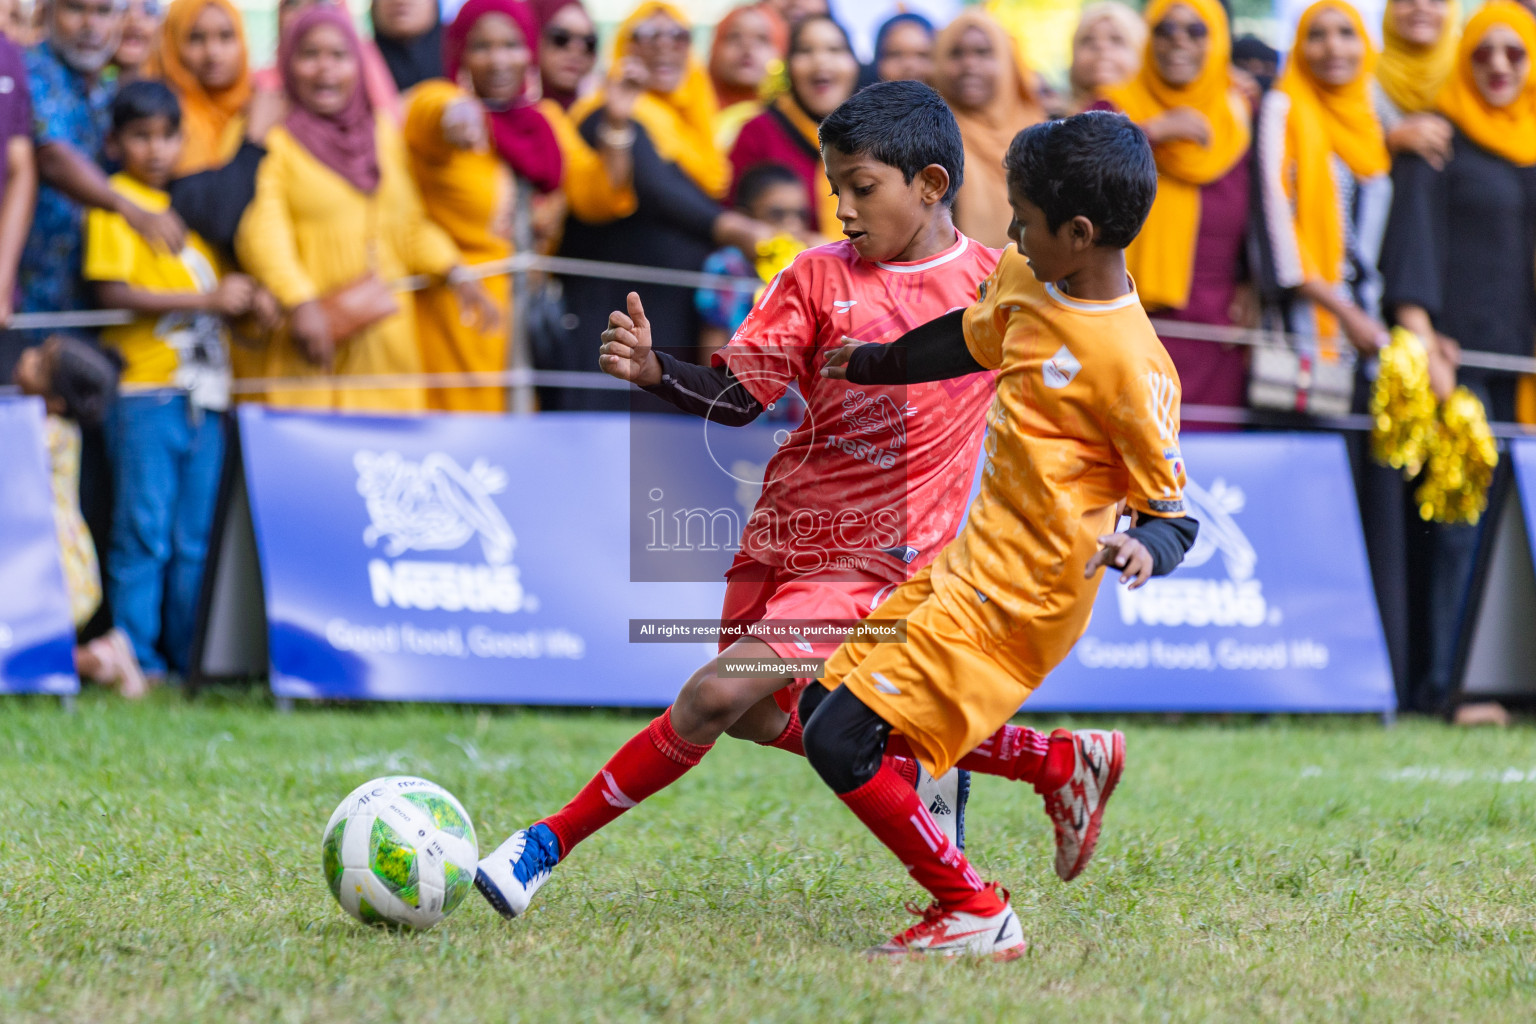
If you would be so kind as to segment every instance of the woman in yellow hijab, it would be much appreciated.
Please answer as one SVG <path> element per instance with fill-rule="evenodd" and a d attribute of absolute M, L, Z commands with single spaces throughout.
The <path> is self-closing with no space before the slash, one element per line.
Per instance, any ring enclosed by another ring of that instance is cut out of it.
<path fill-rule="evenodd" d="M 679 167 L 702 191 L 715 198 L 722 197 L 729 182 L 729 170 L 726 159 L 713 142 L 713 121 L 718 110 L 715 94 L 704 65 L 691 53 L 692 34 L 689 20 L 680 8 L 660 0 L 648 0 L 631 13 L 617 29 L 612 58 L 614 77 L 622 76 L 627 64 L 632 71 L 644 67 L 633 79 L 644 84 L 644 89 L 633 99 L 629 117 L 642 129 L 662 159 Z M 610 81 L 609 85 L 574 105 L 569 113 L 573 122 L 583 126 L 592 113 L 610 107 L 609 98 L 617 83 Z"/>
<path fill-rule="evenodd" d="M 1397 322 L 1423 336 L 1436 356 L 1436 383 L 1442 393 L 1450 390 L 1457 346 L 1528 356 L 1536 339 L 1536 243 L 1530 227 L 1536 223 L 1536 75 L 1532 75 L 1532 54 L 1536 52 L 1536 19 L 1511 0 L 1489 0 L 1467 24 L 1450 76 L 1438 97 L 1439 110 L 1453 127 L 1452 157 L 1440 168 L 1413 153 L 1401 153 L 1393 161 L 1394 197 L 1383 260 L 1386 306 Z M 1515 417 L 1513 380 L 1507 375 L 1485 375 L 1462 369 L 1460 378 L 1488 394 L 1490 418 L 1505 420 Z M 1458 346 L 1439 345 L 1441 338 L 1453 338 Z"/>
<path fill-rule="evenodd" d="M 1369 80 L 1376 59 L 1359 13 L 1343 0 L 1320 0 L 1303 11 L 1282 77 L 1261 105 L 1258 153 L 1265 225 L 1276 284 L 1292 293 L 1290 326 L 1299 333 L 1316 335 L 1325 354 L 1334 350 L 1339 332 L 1357 349 L 1368 354 L 1378 349 L 1386 333 L 1375 312 L 1374 277 L 1380 233 L 1372 228 L 1390 201 L 1389 160 L 1383 133 L 1371 103 Z"/>
<path fill-rule="evenodd" d="M 935 46 L 935 85 L 957 117 L 965 150 L 965 176 L 956 198 L 954 220 L 959 231 L 995 249 L 1007 246 L 1011 217 L 1003 159 L 1016 133 L 1045 119 L 1035 74 L 1021 63 L 1015 43 L 996 20 L 980 8 L 967 8 L 939 33 Z"/>
<path fill-rule="evenodd" d="M 239 147 L 244 127 L 244 115 L 252 93 L 242 16 L 229 0 L 178 0 L 170 6 L 163 23 L 160 56 L 164 78 L 178 94 L 182 109 L 183 150 L 175 172 L 182 176 L 226 164 Z"/>
<path fill-rule="evenodd" d="M 1459 43 L 1453 68 L 1437 99 L 1438 109 L 1454 128 L 1450 159 L 1439 169 L 1414 153 L 1398 153 L 1393 162 L 1394 196 L 1383 259 L 1384 305 L 1396 322 L 1423 338 L 1431 354 L 1431 383 L 1442 398 L 1460 383 L 1482 399 L 1490 420 L 1507 422 L 1517 417 L 1517 381 L 1510 375 L 1456 367 L 1460 349 L 1530 357 L 1536 335 L 1536 128 L 1536 18 L 1511 0 L 1488 0 L 1468 22 Z M 1430 524 L 1428 543 L 1435 575 L 1418 599 L 1426 607 L 1428 669 L 1413 688 L 1414 710 L 1440 710 L 1452 689 L 1461 608 L 1471 576 L 1478 527 Z"/>
<path fill-rule="evenodd" d="M 1157 197 L 1144 228 L 1127 251 L 1127 264 L 1145 308 L 1167 318 L 1222 325 L 1251 319 L 1251 289 L 1239 287 L 1249 202 L 1250 106 L 1231 78 L 1231 44 L 1227 16 L 1217 0 L 1153 0 L 1146 10 L 1148 36 L 1139 73 L 1123 85 L 1103 90 L 1107 101 L 1142 127 L 1152 143 L 1159 176 Z M 1246 359 L 1243 349 L 1165 337 L 1165 344 L 1178 367 L 1186 402 L 1241 407 L 1245 402 Z"/>
<path fill-rule="evenodd" d="M 1439 167 L 1450 157 L 1451 125 L 1435 112 L 1437 97 L 1454 69 L 1460 36 L 1460 6 L 1457 0 L 1388 0 L 1383 17 L 1383 48 L 1373 83 L 1373 103 L 1384 130 L 1389 152 L 1413 151 Z"/>
<path fill-rule="evenodd" d="M 647 0 L 618 27 L 608 84 L 570 109 L 570 133 L 555 125 L 566 157 L 565 189 L 571 206 L 559 252 L 563 256 L 695 271 L 713 249 L 731 244 L 749 253 L 772 234 L 768 227 L 720 205 L 730 182 L 730 165 L 714 142 L 715 95 L 704 66 L 692 53 L 692 32 L 686 14 L 670 3 Z M 669 338 L 695 342 L 701 331 L 691 289 L 571 276 L 563 281 L 566 310 L 564 334 L 535 354 L 540 368 L 598 372 L 596 338 L 611 311 L 624 308 L 627 291 L 642 289 L 648 315 Z M 573 390 L 541 394 L 545 409 L 628 409 L 630 399 L 625 392 Z M 577 146 L 599 154 L 600 160 L 585 160 L 571 151 L 573 135 Z"/>

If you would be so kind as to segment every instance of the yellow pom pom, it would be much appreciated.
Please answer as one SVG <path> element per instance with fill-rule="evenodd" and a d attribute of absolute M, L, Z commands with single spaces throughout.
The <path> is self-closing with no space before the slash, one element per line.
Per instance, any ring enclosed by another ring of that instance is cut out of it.
<path fill-rule="evenodd" d="M 1417 475 L 1428 456 L 1429 444 L 1435 428 L 1435 399 L 1430 386 L 1427 351 L 1419 336 L 1402 328 L 1394 328 L 1391 343 L 1379 352 L 1379 372 L 1371 395 L 1370 410 L 1373 421 L 1371 444 L 1372 455 L 1379 463 L 1403 470 L 1408 478 Z"/>
<path fill-rule="evenodd" d="M 1422 519 L 1443 523 L 1476 524 L 1486 507 L 1488 489 L 1498 462 L 1498 451 L 1481 401 L 1465 387 L 1458 387 L 1442 405 L 1428 444 L 1428 457 L 1424 477 L 1415 495 Z"/>
<path fill-rule="evenodd" d="M 797 255 L 807 247 L 799 238 L 786 234 L 779 234 L 757 244 L 757 248 L 754 261 L 754 268 L 759 278 L 766 283 L 789 266 Z M 760 297 L 762 290 L 760 289 L 757 296 Z"/>
<path fill-rule="evenodd" d="M 765 74 L 758 87 L 758 101 L 766 106 L 778 97 L 789 93 L 791 89 L 786 61 L 775 58 L 766 65 Z"/>

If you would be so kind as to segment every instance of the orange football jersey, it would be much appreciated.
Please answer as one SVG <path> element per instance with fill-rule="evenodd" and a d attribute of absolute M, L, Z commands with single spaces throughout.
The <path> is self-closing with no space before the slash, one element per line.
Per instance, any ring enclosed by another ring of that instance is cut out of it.
<path fill-rule="evenodd" d="M 1143 514 L 1162 517 L 1183 516 L 1185 473 L 1178 442 L 1180 389 L 1176 370 L 1133 291 L 1110 302 L 1084 302 L 1038 281 L 1018 250 L 1010 246 L 964 316 L 965 340 L 975 360 L 997 372 L 995 397 L 988 414 L 987 457 L 980 488 L 964 530 L 933 564 L 933 587 L 951 603 L 961 605 L 990 635 L 996 654 L 1032 688 L 1062 659 L 1086 629 L 1099 579 L 1084 579 L 1085 564 L 1099 548 L 1098 537 L 1114 531 L 1120 501 Z"/>

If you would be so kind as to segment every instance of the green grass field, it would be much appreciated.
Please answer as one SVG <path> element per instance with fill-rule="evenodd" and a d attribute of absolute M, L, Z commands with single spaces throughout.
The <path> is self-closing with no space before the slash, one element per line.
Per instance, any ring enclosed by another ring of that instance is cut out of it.
<path fill-rule="evenodd" d="M 1536 757 L 1530 730 L 1458 731 L 1422 722 L 1384 729 L 1372 720 L 1284 720 L 1235 724 L 1127 722 L 1129 769 L 1111 805 L 1096 863 L 1069 887 L 1051 874 L 1049 827 L 1026 788 L 979 778 L 971 806 L 970 851 L 984 874 L 1010 886 L 1033 949 L 1015 963 L 864 963 L 858 951 L 902 926 L 916 887 L 795 757 L 726 739 L 692 776 L 579 848 L 520 922 L 505 924 L 476 897 L 430 934 L 391 934 L 356 925 L 334 905 L 319 873 L 319 833 L 334 804 L 358 782 L 388 773 L 424 774 L 458 794 L 474 816 L 484 847 L 557 805 L 646 719 L 620 714 L 391 708 L 273 710 L 261 699 L 159 695 L 137 707 L 95 695 L 67 715 L 52 701 L 10 698 L 0 705 L 0 762 L 8 811 L 0 839 L 0 1021 L 24 1021 L 772 1021 L 1530 1021 L 1536 1018 L 1536 888 L 1533 884 Z"/>

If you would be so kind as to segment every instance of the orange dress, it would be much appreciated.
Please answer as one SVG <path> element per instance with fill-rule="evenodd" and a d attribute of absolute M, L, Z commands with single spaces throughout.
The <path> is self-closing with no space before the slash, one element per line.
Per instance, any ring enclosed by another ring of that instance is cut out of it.
<path fill-rule="evenodd" d="M 441 118 L 453 102 L 472 99 L 450 81 L 436 79 L 422 82 L 407 95 L 404 131 L 410 169 L 429 218 L 448 234 L 462 254 L 466 267 L 506 259 L 513 251 L 510 239 L 515 186 L 510 168 L 492 149 L 462 150 L 444 141 Z M 481 282 L 500 312 L 500 322 L 488 331 L 463 323 L 460 306 L 451 288 L 435 286 L 415 294 L 415 315 L 423 370 L 428 373 L 496 373 L 508 368 L 511 278 L 501 274 Z M 431 409 L 464 412 L 506 412 L 506 387 L 494 386 L 429 387 L 427 400 Z"/>

